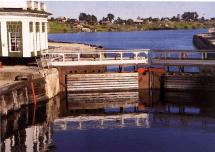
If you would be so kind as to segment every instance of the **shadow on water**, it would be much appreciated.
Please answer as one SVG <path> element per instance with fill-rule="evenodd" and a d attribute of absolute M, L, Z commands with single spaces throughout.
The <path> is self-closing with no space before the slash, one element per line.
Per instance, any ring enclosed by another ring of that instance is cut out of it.
<path fill-rule="evenodd" d="M 76 151 L 107 151 L 120 150 L 119 144 L 124 144 L 122 151 L 129 151 L 129 145 L 135 147 L 134 150 L 140 149 L 154 151 L 160 150 L 153 146 L 146 148 L 141 147 L 141 141 L 150 144 L 158 145 L 163 142 L 169 142 L 174 141 L 169 150 L 163 149 L 170 152 L 175 145 L 177 147 L 176 137 L 185 140 L 189 139 L 188 143 L 196 141 L 190 137 L 193 133 L 193 137 L 198 138 L 198 142 L 203 142 L 208 145 L 211 151 L 215 151 L 215 146 L 211 147 L 212 143 L 203 141 L 206 139 L 214 140 L 215 126 L 215 111 L 214 92 L 198 91 L 192 92 L 180 92 L 174 91 L 162 92 L 155 90 L 133 90 L 129 91 L 103 92 L 73 93 L 69 93 L 67 99 L 61 100 L 61 97 L 57 97 L 43 104 L 39 104 L 35 110 L 34 106 L 23 107 L 20 111 L 10 112 L 7 116 L 1 117 L 1 151 L 18 151 L 22 152 L 29 151 L 66 151 L 65 146 L 69 150 L 71 146 Z M 195 150 L 197 145 L 192 145 L 188 150 Z M 103 141 L 99 141 L 101 145 L 97 144 L 97 137 Z M 164 138 L 164 134 L 170 134 L 170 136 Z M 87 145 L 93 148 L 91 150 L 87 149 Z M 116 137 L 116 134 L 125 138 Z M 180 146 L 187 145 L 182 142 Z M 106 143 L 107 141 L 107 145 L 102 145 Z"/>

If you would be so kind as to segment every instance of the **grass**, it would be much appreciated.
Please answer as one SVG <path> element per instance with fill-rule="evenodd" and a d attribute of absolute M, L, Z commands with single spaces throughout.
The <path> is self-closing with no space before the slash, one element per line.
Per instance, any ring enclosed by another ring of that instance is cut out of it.
<path fill-rule="evenodd" d="M 137 31 L 152 30 L 156 30 L 175 29 L 190 29 L 207 28 L 214 27 L 215 25 L 215 21 L 206 21 L 202 22 L 198 21 L 189 22 L 185 21 L 176 22 L 172 21 L 159 21 L 155 22 L 151 22 L 145 23 L 141 25 L 132 25 L 124 24 L 120 25 L 116 24 L 104 25 L 85 25 L 82 27 L 89 28 L 94 31 L 99 32 L 119 31 Z M 81 29 L 78 28 L 70 24 L 64 23 L 59 23 L 55 22 L 51 21 L 53 22 L 49 22 L 49 33 L 72 33 L 81 32 Z"/>

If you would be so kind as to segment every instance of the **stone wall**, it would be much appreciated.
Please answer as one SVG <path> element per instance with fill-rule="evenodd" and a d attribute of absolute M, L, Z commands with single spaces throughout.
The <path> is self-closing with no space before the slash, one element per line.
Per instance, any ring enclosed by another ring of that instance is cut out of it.
<path fill-rule="evenodd" d="M 47 100 L 52 98 L 60 93 L 59 78 L 58 70 L 56 69 L 45 69 L 47 70 L 43 71 L 42 70 L 44 77 L 42 77 L 30 80 L 22 81 L 14 81 L 14 82 L 10 84 L 0 88 L 0 114 L 6 115 L 9 111 L 17 110 L 26 105 L 32 104 L 34 103 L 33 96 L 33 90 L 34 90 L 36 98 L 36 102 L 39 102 Z M 33 88 L 32 86 L 33 83 Z"/>

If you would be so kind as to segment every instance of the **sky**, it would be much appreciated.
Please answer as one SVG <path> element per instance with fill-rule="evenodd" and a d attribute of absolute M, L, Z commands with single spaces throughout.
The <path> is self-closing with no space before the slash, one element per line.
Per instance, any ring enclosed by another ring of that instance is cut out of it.
<path fill-rule="evenodd" d="M 203 16 L 207 18 L 215 17 L 215 2 L 168 2 L 136 1 L 99 1 L 45 1 L 48 9 L 48 12 L 52 13 L 54 17 L 65 16 L 65 17 L 74 18 L 78 19 L 79 14 L 82 12 L 89 14 L 93 14 L 100 19 L 110 13 L 114 14 L 115 18 L 120 17 L 124 19 L 129 19 L 127 18 L 135 19 L 139 16 L 144 18 L 151 17 L 168 17 L 177 16 L 177 14 L 182 14 L 187 11 L 195 11 L 200 15 L 198 16 Z"/>

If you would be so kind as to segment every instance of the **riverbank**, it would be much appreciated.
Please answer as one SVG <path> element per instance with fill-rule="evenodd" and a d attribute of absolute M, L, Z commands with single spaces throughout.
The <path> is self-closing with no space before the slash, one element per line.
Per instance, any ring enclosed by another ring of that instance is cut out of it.
<path fill-rule="evenodd" d="M 74 42 L 70 42 L 56 41 L 49 40 L 48 44 L 50 48 L 60 48 L 66 50 L 83 50 L 87 51 L 92 50 L 103 49 L 103 47 L 101 46 L 99 46 L 91 44 L 78 43 Z"/>
<path fill-rule="evenodd" d="M 181 22 L 173 21 L 163 21 L 149 22 L 142 24 L 100 24 L 90 25 L 86 24 L 79 26 L 70 24 L 65 22 L 66 23 L 58 23 L 53 21 L 49 21 L 49 32 L 50 34 L 55 33 L 75 33 L 84 31 L 81 28 L 88 29 L 87 31 L 96 32 L 117 32 L 136 31 L 156 30 L 169 30 L 188 29 L 194 29 L 207 28 L 212 27 L 215 21 L 203 21 L 205 22 L 197 21 L 179 21 Z"/>

